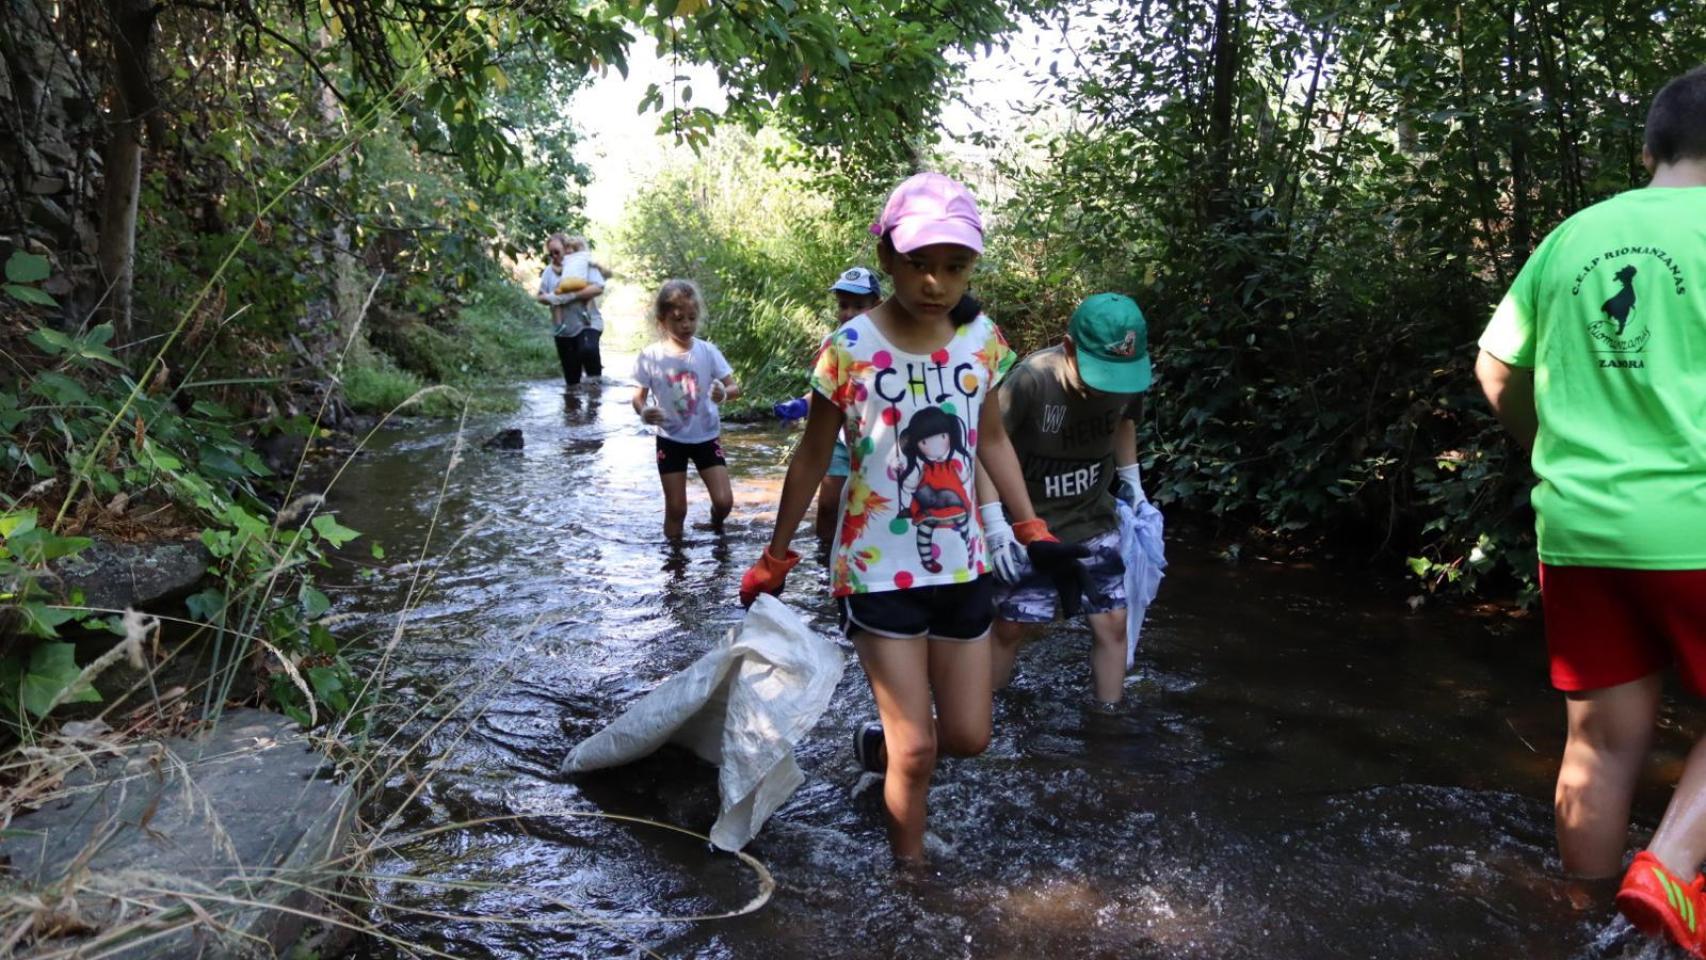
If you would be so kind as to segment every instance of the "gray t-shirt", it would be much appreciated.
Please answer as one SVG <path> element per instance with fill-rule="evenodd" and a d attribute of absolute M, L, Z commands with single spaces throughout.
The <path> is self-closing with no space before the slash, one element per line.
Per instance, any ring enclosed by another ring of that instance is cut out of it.
<path fill-rule="evenodd" d="M 1076 386 L 1062 345 L 1034 352 L 1015 365 L 1001 382 L 998 392 L 1004 424 L 1016 452 L 1033 506 L 1055 535 L 1065 542 L 1079 542 L 1118 527 L 1111 491 L 1114 474 L 1113 437 L 1120 418 L 1137 419 L 1141 416 L 1142 395 L 1091 394 Z"/>

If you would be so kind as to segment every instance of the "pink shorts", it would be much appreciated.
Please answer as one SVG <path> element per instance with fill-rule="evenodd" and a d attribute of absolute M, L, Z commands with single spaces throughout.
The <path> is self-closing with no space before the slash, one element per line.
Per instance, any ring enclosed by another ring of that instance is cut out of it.
<path fill-rule="evenodd" d="M 1541 593 L 1552 685 L 1565 692 L 1596 690 L 1629 682 L 1676 664 L 1684 685 L 1695 694 L 1706 694 L 1706 570 L 1648 570 L 1540 565 Z"/>

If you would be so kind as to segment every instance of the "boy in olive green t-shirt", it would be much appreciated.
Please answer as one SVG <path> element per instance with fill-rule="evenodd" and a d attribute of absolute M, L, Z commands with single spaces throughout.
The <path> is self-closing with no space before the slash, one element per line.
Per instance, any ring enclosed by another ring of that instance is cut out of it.
<path fill-rule="evenodd" d="M 1582 877 L 1613 877 L 1621 867 L 1633 790 L 1648 750 L 1661 696 L 1661 671 L 1674 661 L 1687 688 L 1706 694 L 1706 72 L 1706 66 L 1671 81 L 1655 98 L 1648 116 L 1644 157 L 1653 182 L 1578 212 L 1545 238 L 1526 263 L 1480 339 L 1476 373 L 1499 420 L 1532 450 L 1541 586 L 1553 685 L 1567 694 L 1568 735 L 1554 799 L 1560 854 L 1565 872 Z M 1696 877 L 1706 852 L 1706 745 L 1696 745 L 1657 833 L 1626 871 L 1616 905 L 1643 932 L 1665 936 L 1696 956 L 1706 956 L 1706 898 Z"/>
<path fill-rule="evenodd" d="M 1134 426 L 1152 376 L 1145 317 L 1134 301 L 1118 293 L 1100 293 L 1087 298 L 1073 313 L 1062 343 L 1030 354 L 1012 368 L 997 389 L 1003 420 L 1036 511 L 1063 542 L 1081 545 L 1088 551 L 1074 586 L 1065 589 L 1031 567 L 1013 539 L 995 490 L 978 474 L 980 516 L 999 588 L 991 654 L 993 688 L 1002 689 L 1009 682 L 1020 645 L 1031 632 L 1054 619 L 1057 611 L 1068 620 L 1083 609 L 1092 634 L 1090 659 L 1093 701 L 1105 709 L 1121 701 L 1126 663 L 1127 606 L 1116 496 L 1134 505 L 1142 495 Z"/>

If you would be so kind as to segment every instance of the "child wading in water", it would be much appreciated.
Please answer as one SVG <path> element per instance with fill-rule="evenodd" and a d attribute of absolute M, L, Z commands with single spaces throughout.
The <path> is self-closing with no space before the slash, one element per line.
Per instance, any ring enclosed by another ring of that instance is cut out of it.
<path fill-rule="evenodd" d="M 842 621 L 867 674 L 882 722 L 858 730 L 854 745 L 867 770 L 887 770 L 884 792 L 893 853 L 904 862 L 923 860 L 927 787 L 939 752 L 966 757 L 985 750 L 991 730 L 990 648 L 993 590 L 972 490 L 981 464 L 1013 515 L 1015 538 L 1029 546 L 1031 561 L 1047 571 L 1074 567 L 1083 550 L 1059 544 L 1035 516 L 991 391 L 1014 357 L 992 320 L 976 311 L 957 310 L 983 246 L 981 218 L 966 187 L 940 174 L 918 174 L 895 189 L 875 225 L 880 265 L 893 281 L 893 296 L 840 326 L 816 358 L 806 430 L 785 479 L 774 533 L 767 549 L 742 580 L 741 601 L 749 605 L 760 592 L 777 593 L 799 557 L 788 545 L 827 466 L 837 434 L 845 433 L 852 461 L 830 567 Z"/>
<path fill-rule="evenodd" d="M 1706 66 L 1673 80 L 1656 95 L 1646 121 L 1644 161 L 1652 176 L 1650 187 L 1625 192 L 1575 214 L 1544 239 L 1517 276 L 1482 337 L 1475 371 L 1497 416 L 1532 452 L 1541 592 L 1552 683 L 1565 694 L 1568 733 L 1555 793 L 1556 828 L 1563 870 L 1580 878 L 1612 877 L 1622 868 L 1632 799 L 1646 760 L 1661 703 L 1663 670 L 1673 663 L 1690 692 L 1706 694 L 1706 264 Z M 1699 872 L 1706 855 L 1706 739 L 1695 743 L 1659 827 L 1625 871 L 1615 904 L 1639 930 L 1672 940 L 1694 957 L 1706 957 L 1706 882 Z"/>
<path fill-rule="evenodd" d="M 833 535 L 843 491 L 850 469 L 851 460 L 845 443 L 837 436 L 827 472 L 818 490 L 815 531 L 823 548 L 827 549 Z M 847 323 L 860 314 L 875 308 L 882 300 L 880 283 L 876 275 L 866 267 L 856 265 L 843 272 L 830 289 L 836 299 L 836 322 L 838 326 Z M 781 420 L 790 421 L 803 417 L 808 413 L 809 394 L 774 405 L 773 411 Z"/>
<path fill-rule="evenodd" d="M 1142 493 L 1134 422 L 1141 417 L 1141 396 L 1152 381 L 1145 320 L 1135 301 L 1119 294 L 1103 293 L 1088 298 L 1074 311 L 1064 340 L 1021 360 L 998 388 L 1003 421 L 1018 454 L 1035 509 L 1066 542 L 1083 544 L 1089 552 L 1083 607 L 1093 637 L 1090 658 L 1094 704 L 1107 709 L 1122 698 L 1126 645 L 1126 597 L 1116 497 L 1135 506 Z M 995 688 L 1007 686 L 1021 642 L 1060 613 L 1067 620 L 1078 614 L 1078 597 L 1058 606 L 1054 583 L 1031 568 L 1013 544 L 997 497 L 980 492 L 980 511 L 996 576 L 1001 579 L 992 651 Z"/>
<path fill-rule="evenodd" d="M 720 441 L 719 404 L 740 396 L 729 363 L 715 346 L 694 336 L 704 314 L 703 297 L 693 281 L 672 278 L 659 289 L 654 305 L 654 319 L 663 338 L 645 348 L 635 362 L 634 375 L 637 386 L 632 403 L 644 422 L 657 428 L 657 462 L 665 498 L 665 535 L 672 539 L 681 537 L 686 510 L 686 469 L 691 460 L 711 498 L 711 524 L 718 529 L 732 508 L 732 492 Z"/>

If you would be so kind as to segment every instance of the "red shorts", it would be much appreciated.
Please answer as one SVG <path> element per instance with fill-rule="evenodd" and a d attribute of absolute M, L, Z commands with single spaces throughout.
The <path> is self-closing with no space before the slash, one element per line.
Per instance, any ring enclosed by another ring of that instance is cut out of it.
<path fill-rule="evenodd" d="M 1648 570 L 1540 565 L 1540 581 L 1552 685 L 1567 692 L 1601 689 L 1636 680 L 1676 663 L 1684 685 L 1695 694 L 1706 694 L 1706 570 Z"/>

